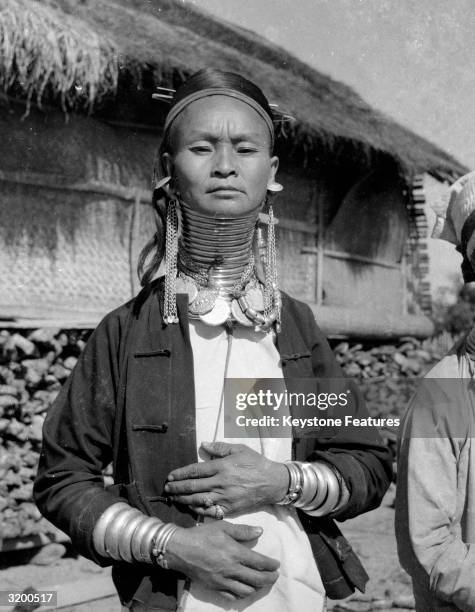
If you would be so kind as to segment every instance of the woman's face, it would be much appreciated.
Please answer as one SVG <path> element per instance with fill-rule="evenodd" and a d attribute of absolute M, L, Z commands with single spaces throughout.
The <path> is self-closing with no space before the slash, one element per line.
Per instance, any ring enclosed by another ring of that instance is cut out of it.
<path fill-rule="evenodd" d="M 222 95 L 215 95 L 198 100 L 192 103 L 180 114 L 172 125 L 170 134 L 171 152 L 164 155 L 164 164 L 173 180 L 173 188 L 188 205 L 203 212 L 213 214 L 239 215 L 257 209 L 264 201 L 268 184 L 274 181 L 279 159 L 270 155 L 271 137 L 266 123 L 254 109 L 243 101 Z"/>

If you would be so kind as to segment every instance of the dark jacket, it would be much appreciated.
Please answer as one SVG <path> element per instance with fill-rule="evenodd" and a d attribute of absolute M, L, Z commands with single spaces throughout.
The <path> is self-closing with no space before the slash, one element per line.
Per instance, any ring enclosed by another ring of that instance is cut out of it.
<path fill-rule="evenodd" d="M 113 562 L 97 555 L 92 544 L 92 532 L 97 520 L 108 506 L 124 499 L 144 512 L 185 527 L 194 525 L 195 520 L 186 507 L 168 504 L 162 488 L 170 470 L 198 461 L 195 434 L 195 401 L 192 351 L 189 336 L 186 295 L 177 295 L 179 325 L 164 325 L 160 309 L 161 283 L 156 282 L 136 299 L 108 314 L 91 336 L 75 368 L 48 413 L 43 430 L 43 445 L 34 492 L 35 501 L 43 515 L 68 534 L 79 552 L 103 566 Z M 332 517 L 317 519 L 300 512 L 300 518 L 309 538 L 327 593 L 334 598 L 346 597 L 357 587 L 363 591 L 368 576 L 331 518 L 347 519 L 378 506 L 390 482 L 391 462 L 389 453 L 376 433 L 353 434 L 342 427 L 328 437 L 294 439 L 293 453 L 296 460 L 322 459 L 338 468 L 350 492 L 349 502 Z M 338 378 L 342 373 L 308 306 L 283 294 L 282 329 L 277 341 L 287 386 L 296 378 Z M 147 604 L 175 609 L 177 574 L 144 564 L 114 563 L 113 577 L 122 601 L 127 602 L 134 598 Z M 105 490 L 101 470 L 113 461 L 115 486 Z M 367 416 L 366 408 L 355 392 L 356 401 L 353 410 L 357 416 Z"/>

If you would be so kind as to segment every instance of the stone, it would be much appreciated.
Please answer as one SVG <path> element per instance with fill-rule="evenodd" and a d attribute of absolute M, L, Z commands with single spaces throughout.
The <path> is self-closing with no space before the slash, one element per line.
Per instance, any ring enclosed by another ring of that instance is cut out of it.
<path fill-rule="evenodd" d="M 59 334 L 56 340 L 62 347 L 64 347 L 68 345 L 69 341 L 67 334 L 63 332 L 64 333 Z"/>
<path fill-rule="evenodd" d="M 2 413 L 6 410 L 10 408 L 14 408 L 18 406 L 19 404 L 19 400 L 16 396 L 12 395 L 0 395 L 0 413 Z"/>
<path fill-rule="evenodd" d="M 49 369 L 49 373 L 55 377 L 58 381 L 62 382 L 68 378 L 71 372 L 71 371 L 67 369 L 62 365 L 58 363 L 52 365 Z"/>
<path fill-rule="evenodd" d="M 42 431 L 44 420 L 43 416 L 37 415 L 33 415 L 31 424 L 28 427 L 28 439 L 36 441 L 42 441 Z"/>
<path fill-rule="evenodd" d="M 4 496 L 0 496 L 0 512 L 1 512 L 6 508 L 8 507 L 9 503 L 8 499 L 5 497 Z"/>
<path fill-rule="evenodd" d="M 71 370 L 74 368 L 77 362 L 77 357 L 72 356 L 68 356 L 64 361 L 63 364 L 66 369 Z"/>
<path fill-rule="evenodd" d="M 15 378 L 13 373 L 8 367 L 0 365 L 0 383 L 9 385 L 13 385 L 14 383 Z"/>
<path fill-rule="evenodd" d="M 45 404 L 47 409 L 52 403 L 55 399 L 57 395 L 59 390 L 49 390 L 51 389 L 46 390 L 42 389 L 35 392 L 33 396 L 33 400 L 39 400 Z"/>
<path fill-rule="evenodd" d="M 10 487 L 21 487 L 22 483 L 21 477 L 20 477 L 19 473 L 16 472 L 12 470 L 9 470 L 6 475 L 4 479 L 5 484 Z"/>
<path fill-rule="evenodd" d="M 18 472 L 23 482 L 26 483 L 32 481 L 36 474 L 36 470 L 30 467 L 26 466 L 22 466 Z"/>
<path fill-rule="evenodd" d="M 32 500 L 33 482 L 23 484 L 19 487 L 12 490 L 10 493 L 11 498 L 17 501 L 28 501 Z"/>
<path fill-rule="evenodd" d="M 21 504 L 21 509 L 24 514 L 31 519 L 35 521 L 39 521 L 42 517 L 41 513 L 35 504 L 31 502 L 25 502 Z M 1 498 L 0 500 L 0 508 L 1 506 Z"/>
<path fill-rule="evenodd" d="M 60 332 L 60 328 L 40 328 L 35 330 L 29 334 L 28 339 L 33 342 L 42 343 L 51 343 Z"/>
<path fill-rule="evenodd" d="M 57 543 L 51 543 L 42 547 L 38 553 L 37 553 L 31 558 L 30 563 L 42 566 L 51 565 L 63 557 L 66 552 L 66 548 L 63 544 Z"/>
<path fill-rule="evenodd" d="M 27 429 L 25 425 L 16 419 L 11 419 L 6 432 L 11 435 L 22 441 L 26 441 L 28 437 Z"/>
<path fill-rule="evenodd" d="M 24 354 L 29 356 L 34 354 L 36 349 L 34 343 L 17 333 L 16 333 L 11 336 L 11 340 L 16 348 L 20 349 Z"/>
<path fill-rule="evenodd" d="M 27 368 L 27 370 L 33 369 L 41 378 L 47 375 L 50 367 L 50 363 L 47 359 L 43 357 L 43 358 L 23 360 L 22 365 Z"/>
<path fill-rule="evenodd" d="M 11 336 L 11 335 L 7 330 L 3 330 L 1 331 L 0 332 L 0 348 L 3 347 L 4 347 L 9 343 Z"/>

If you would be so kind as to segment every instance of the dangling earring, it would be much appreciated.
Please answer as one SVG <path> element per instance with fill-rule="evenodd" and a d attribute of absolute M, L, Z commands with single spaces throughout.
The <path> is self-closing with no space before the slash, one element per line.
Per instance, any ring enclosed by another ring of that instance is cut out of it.
<path fill-rule="evenodd" d="M 178 252 L 178 220 L 176 208 L 176 201 L 172 199 L 168 202 L 166 222 L 165 257 L 165 284 L 164 307 L 164 317 L 165 323 L 178 323 L 176 299 L 177 256 Z"/>
<path fill-rule="evenodd" d="M 171 181 L 171 176 L 167 176 L 155 181 L 154 188 L 155 190 L 160 189 L 165 189 L 170 181 Z"/>
<path fill-rule="evenodd" d="M 276 320 L 276 331 L 280 332 L 281 306 L 281 298 L 278 286 L 277 259 L 275 236 L 275 220 L 272 205 L 269 203 L 268 218 L 267 245 L 266 249 L 265 266 L 264 306 L 264 318 Z"/>

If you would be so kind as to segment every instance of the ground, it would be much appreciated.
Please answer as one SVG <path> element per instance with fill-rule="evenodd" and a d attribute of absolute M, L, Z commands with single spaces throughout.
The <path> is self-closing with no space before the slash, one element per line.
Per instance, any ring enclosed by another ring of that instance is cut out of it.
<path fill-rule="evenodd" d="M 341 529 L 350 541 L 365 566 L 370 577 L 366 595 L 350 601 L 340 603 L 330 602 L 329 609 L 335 612 L 339 610 L 352 610 L 360 612 L 377 609 L 382 610 L 392 610 L 395 598 L 409 598 L 411 592 L 409 578 L 398 564 L 394 531 L 394 510 L 392 506 L 394 498 L 394 488 L 392 485 L 380 508 L 340 525 Z M 38 590 L 46 586 L 60 585 L 58 590 L 74 589 L 78 594 L 82 591 L 89 594 L 95 583 L 109 584 L 110 568 L 101 568 L 81 557 L 74 557 L 71 553 L 48 566 L 38 566 L 27 562 L 29 556 L 24 553 L 9 553 L 1 558 L 0 575 L 0 583 L 3 590 L 16 589 L 23 590 L 32 585 Z M 62 608 L 71 612 L 120 612 L 119 599 L 114 595 L 100 600 Z M 402 612 L 400 605 L 397 609 Z"/>

